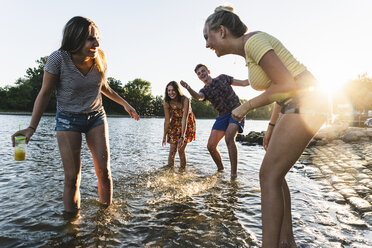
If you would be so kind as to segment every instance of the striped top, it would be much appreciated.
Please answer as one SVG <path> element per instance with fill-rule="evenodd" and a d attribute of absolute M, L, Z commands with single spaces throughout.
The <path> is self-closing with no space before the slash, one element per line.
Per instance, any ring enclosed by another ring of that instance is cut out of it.
<path fill-rule="evenodd" d="M 100 91 L 101 91 L 102 81 L 101 75 L 96 65 L 94 63 L 87 75 L 83 75 L 77 68 L 72 61 L 70 53 L 63 50 L 57 50 L 50 55 L 45 65 L 44 70 L 59 77 L 59 79 L 56 85 L 56 89 L 57 109 L 61 111 L 75 113 L 87 113 L 99 110 L 102 108 L 102 97 Z"/>
<path fill-rule="evenodd" d="M 248 39 L 244 47 L 246 59 L 246 66 L 248 67 L 249 75 L 249 80 L 251 85 L 253 89 L 258 90 L 265 90 L 271 85 L 271 81 L 264 71 L 259 65 L 261 59 L 268 51 L 273 50 L 285 66 L 295 78 L 298 75 L 302 72 L 306 70 L 306 67 L 296 60 L 293 56 L 284 46 L 279 40 L 272 36 L 266 33 L 262 32 L 257 32 Z"/>

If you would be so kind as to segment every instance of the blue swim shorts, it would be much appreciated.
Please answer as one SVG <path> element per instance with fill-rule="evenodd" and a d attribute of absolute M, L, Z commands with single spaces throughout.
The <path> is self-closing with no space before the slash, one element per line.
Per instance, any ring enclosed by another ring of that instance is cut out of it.
<path fill-rule="evenodd" d="M 88 113 L 71 113 L 57 110 L 56 115 L 56 126 L 55 131 L 73 131 L 82 133 L 86 133 L 95 127 L 99 126 L 104 124 L 106 120 L 106 114 L 103 108 L 101 110 L 95 111 Z"/>
<path fill-rule="evenodd" d="M 239 127 L 239 133 L 243 133 L 244 125 L 245 120 L 243 119 L 240 123 L 232 118 L 232 115 L 230 111 L 228 114 L 221 116 L 217 117 L 215 122 L 212 128 L 212 130 L 219 130 L 226 131 L 228 126 L 230 123 L 234 123 L 238 125 Z"/>

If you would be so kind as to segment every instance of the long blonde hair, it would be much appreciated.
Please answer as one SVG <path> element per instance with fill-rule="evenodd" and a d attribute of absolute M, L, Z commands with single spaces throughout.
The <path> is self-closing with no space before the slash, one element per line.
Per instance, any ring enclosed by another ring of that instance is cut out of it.
<path fill-rule="evenodd" d="M 71 53 L 72 54 L 79 52 L 83 47 L 87 38 L 92 27 L 99 31 L 99 30 L 96 24 L 88 18 L 79 16 L 75 16 L 68 21 L 65 26 L 63 32 L 63 36 L 60 49 Z M 98 56 L 94 58 L 97 68 L 101 75 L 102 80 L 104 84 L 107 84 L 105 74 L 107 66 L 106 59 L 105 55 L 102 49 L 98 48 Z"/>

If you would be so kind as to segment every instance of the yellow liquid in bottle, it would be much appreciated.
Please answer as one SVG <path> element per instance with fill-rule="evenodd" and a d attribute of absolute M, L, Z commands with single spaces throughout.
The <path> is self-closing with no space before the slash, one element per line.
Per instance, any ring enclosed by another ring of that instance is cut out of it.
<path fill-rule="evenodd" d="M 21 161 L 25 160 L 25 152 L 24 150 L 16 149 L 14 155 L 15 160 L 17 161 Z"/>

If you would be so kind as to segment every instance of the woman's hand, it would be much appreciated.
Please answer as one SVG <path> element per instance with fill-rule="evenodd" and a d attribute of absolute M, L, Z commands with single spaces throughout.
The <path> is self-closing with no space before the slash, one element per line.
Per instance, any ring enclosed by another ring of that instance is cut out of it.
<path fill-rule="evenodd" d="M 165 136 L 163 137 L 162 146 L 165 147 L 166 145 L 166 137 Z"/>
<path fill-rule="evenodd" d="M 14 148 L 15 144 L 15 137 L 18 136 L 25 136 L 26 138 L 26 143 L 27 145 L 31 137 L 34 133 L 35 132 L 32 128 L 28 128 L 26 129 L 20 130 L 15 133 L 11 136 L 12 141 L 12 145 Z"/>
<path fill-rule="evenodd" d="M 131 117 L 138 121 L 139 119 L 139 117 L 136 111 L 131 105 L 127 104 L 128 105 L 124 106 L 125 109 Z"/>
<path fill-rule="evenodd" d="M 264 137 L 263 140 L 263 144 L 262 144 L 264 149 L 265 149 L 266 152 L 270 141 L 273 130 L 273 128 L 269 128 L 266 132 Z"/>
<path fill-rule="evenodd" d="M 248 101 L 236 108 L 232 111 L 232 118 L 237 121 L 240 122 L 241 122 L 248 113 L 252 108 L 250 101 L 250 100 Z"/>
<path fill-rule="evenodd" d="M 183 146 L 184 142 L 184 137 L 180 137 L 178 141 L 178 149 L 179 149 Z"/>

